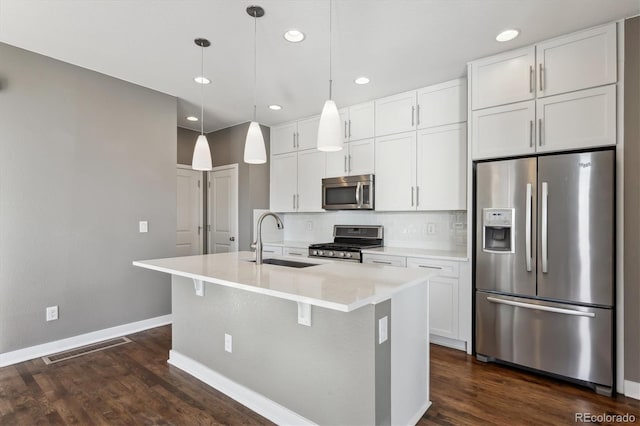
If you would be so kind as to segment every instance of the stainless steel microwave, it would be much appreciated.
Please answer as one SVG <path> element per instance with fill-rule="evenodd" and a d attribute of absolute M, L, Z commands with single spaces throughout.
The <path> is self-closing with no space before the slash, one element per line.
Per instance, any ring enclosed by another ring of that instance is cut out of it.
<path fill-rule="evenodd" d="M 322 208 L 326 210 L 374 210 L 374 174 L 364 175 L 348 176 L 322 179 Z"/>

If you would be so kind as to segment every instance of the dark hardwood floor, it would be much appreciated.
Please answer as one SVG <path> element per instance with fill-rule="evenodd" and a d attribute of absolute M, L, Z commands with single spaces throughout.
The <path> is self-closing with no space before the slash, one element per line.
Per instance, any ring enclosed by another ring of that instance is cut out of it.
<path fill-rule="evenodd" d="M 127 336 L 133 341 L 124 345 L 47 366 L 39 359 L 0 369 L 0 425 L 64 424 L 121 424 L 132 425 L 155 424 L 197 425 L 201 424 L 258 425 L 271 423 L 240 404 L 166 363 L 171 342 L 171 327 L 166 326 Z M 551 379 L 526 373 L 507 367 L 481 363 L 461 352 L 432 345 L 431 384 L 431 397 L 433 404 L 419 425 L 455 425 L 574 424 L 575 412 L 587 412 L 593 414 L 633 414 L 640 424 L 640 401 L 623 397 L 609 398 L 597 395 L 589 390 Z"/>

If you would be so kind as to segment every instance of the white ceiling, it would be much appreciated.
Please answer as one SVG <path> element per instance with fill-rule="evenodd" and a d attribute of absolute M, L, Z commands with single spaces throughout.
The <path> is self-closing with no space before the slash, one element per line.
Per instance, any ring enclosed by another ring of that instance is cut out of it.
<path fill-rule="evenodd" d="M 200 70 L 200 48 L 193 43 L 195 37 L 206 37 L 213 43 L 205 52 L 205 73 L 214 83 L 205 87 L 205 129 L 211 131 L 251 120 L 253 100 L 253 19 L 244 12 L 247 6 L 257 4 L 265 9 L 266 15 L 258 20 L 258 121 L 270 125 L 319 113 L 328 94 L 328 0 L 0 0 L 0 41 L 163 92 L 178 97 L 178 125 L 199 130 L 199 124 L 185 121 L 187 115 L 200 115 L 200 86 L 192 81 Z M 639 14 L 640 0 L 334 0 L 333 65 L 334 97 L 339 107 L 463 76 L 467 61 L 587 27 Z M 282 39 L 283 32 L 291 28 L 301 29 L 308 36 L 303 43 L 291 44 Z M 505 28 L 519 28 L 522 35 L 512 42 L 500 43 L 495 41 L 496 34 Z M 371 77 L 371 84 L 357 87 L 352 81 L 361 74 Z M 283 105 L 283 111 L 270 111 L 267 106 L 273 103 Z"/>

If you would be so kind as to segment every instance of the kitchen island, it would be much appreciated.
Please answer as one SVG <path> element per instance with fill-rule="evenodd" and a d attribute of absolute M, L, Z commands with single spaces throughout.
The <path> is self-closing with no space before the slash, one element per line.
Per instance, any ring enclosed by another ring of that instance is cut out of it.
<path fill-rule="evenodd" d="M 187 372 L 275 422 L 281 424 L 345 424 L 354 425 L 415 424 L 429 407 L 428 280 L 435 272 L 354 263 L 306 260 L 314 266 L 302 268 L 252 263 L 254 253 L 237 252 L 133 262 L 135 266 L 172 274 L 172 293 L 173 337 L 169 363 Z"/>

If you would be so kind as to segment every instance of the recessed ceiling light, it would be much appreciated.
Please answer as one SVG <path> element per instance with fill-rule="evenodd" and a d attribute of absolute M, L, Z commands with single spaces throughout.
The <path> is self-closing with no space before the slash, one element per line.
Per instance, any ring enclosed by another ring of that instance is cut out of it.
<path fill-rule="evenodd" d="M 515 29 L 507 29 L 496 36 L 496 40 L 500 42 L 504 42 L 509 41 L 515 38 L 519 35 L 519 31 Z"/>
<path fill-rule="evenodd" d="M 208 78 L 201 76 L 197 76 L 199 77 L 195 77 L 194 80 L 196 83 L 203 84 L 210 84 L 210 80 Z"/>
<path fill-rule="evenodd" d="M 185 118 L 189 121 L 195 122 L 199 120 L 197 117 L 193 116 L 189 116 Z"/>
<path fill-rule="evenodd" d="M 362 77 L 357 78 L 353 81 L 357 84 L 360 85 L 364 85 L 369 83 L 370 81 L 371 80 L 367 77 L 362 76 Z"/>
<path fill-rule="evenodd" d="M 271 104 L 273 105 L 269 105 L 269 109 L 276 111 L 281 110 L 282 108 L 282 106 L 275 104 Z"/>
<path fill-rule="evenodd" d="M 293 43 L 297 43 L 303 41 L 305 37 L 305 34 L 298 30 L 293 29 L 286 31 L 284 34 L 284 38 L 288 41 Z"/>

